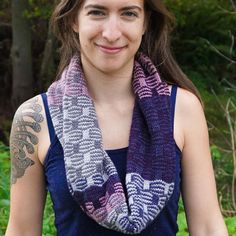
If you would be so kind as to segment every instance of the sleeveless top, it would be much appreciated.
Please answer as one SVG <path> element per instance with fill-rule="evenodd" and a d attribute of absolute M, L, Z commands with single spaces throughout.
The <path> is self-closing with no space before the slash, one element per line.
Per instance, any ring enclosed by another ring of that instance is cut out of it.
<path fill-rule="evenodd" d="M 46 93 L 41 94 L 45 109 L 51 143 L 44 162 L 44 170 L 47 189 L 49 192 L 52 200 L 55 217 L 55 224 L 58 236 L 112 236 L 125 235 L 125 234 L 111 230 L 101 226 L 86 215 L 79 206 L 73 199 L 68 189 L 65 171 L 63 152 L 62 147 L 55 133 L 49 111 L 47 101 L 47 96 Z M 147 236 L 175 236 L 178 230 L 177 220 L 178 208 L 178 204 L 180 193 L 181 170 L 180 168 L 181 152 L 176 144 L 176 171 L 174 192 L 164 208 L 152 223 L 138 235 Z M 128 147 L 114 150 L 106 150 L 114 164 L 119 175 L 125 191 L 126 158 Z M 174 125 L 174 113 L 177 88 L 176 86 L 172 86 L 171 96 L 170 97 L 171 101 L 172 123 Z"/>

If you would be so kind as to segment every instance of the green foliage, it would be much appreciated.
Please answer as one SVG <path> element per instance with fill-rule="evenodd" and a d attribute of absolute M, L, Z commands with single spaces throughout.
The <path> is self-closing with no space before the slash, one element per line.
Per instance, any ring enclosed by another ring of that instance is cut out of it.
<path fill-rule="evenodd" d="M 56 230 L 54 225 L 54 221 L 55 217 L 52 209 L 52 203 L 50 198 L 48 194 L 47 199 L 44 213 L 43 228 L 43 236 L 51 236 L 56 235 Z"/>
<path fill-rule="evenodd" d="M 9 148 L 0 142 L 0 174 L 1 172 L 0 179 L 0 214 L 1 218 L 0 223 L 0 235 L 4 235 L 6 228 L 9 216 L 9 195 L 10 177 L 9 179 L 10 173 L 10 169 Z M 42 236 L 52 236 L 56 235 L 56 232 L 54 224 L 54 214 L 52 210 L 52 203 L 48 195 L 47 197 L 46 206 L 44 211 L 43 232 Z M 185 236 L 189 235 L 186 222 L 186 217 L 184 211 L 184 207 L 181 199 L 179 205 L 178 223 L 179 229 L 177 236 Z M 229 233 L 230 236 L 236 236 L 236 232 L 235 223 L 236 217 L 229 217 L 225 219 Z"/>
<path fill-rule="evenodd" d="M 211 152 L 213 160 L 217 161 L 221 159 L 222 155 L 219 149 L 216 145 L 212 145 L 211 148 Z"/>
<path fill-rule="evenodd" d="M 9 192 L 10 194 L 10 158 L 9 147 L 5 146 L 0 140 L 0 174 L 1 172 L 0 179 L 0 231 L 0 235 L 4 235 L 6 228 L 9 216 L 10 203 L 9 198 L 10 200 Z M 52 203 L 48 195 L 47 198 L 44 214 L 43 229 L 43 236 L 52 236 L 56 235 L 55 227 L 54 224 L 54 214 L 52 210 Z"/>
<path fill-rule="evenodd" d="M 229 210 L 232 208 L 231 185 L 232 180 L 233 166 L 230 139 L 229 127 L 228 127 L 224 112 L 219 104 L 218 100 L 225 106 L 229 97 L 236 100 L 236 95 L 235 90 L 230 90 L 229 85 L 231 83 L 235 86 L 236 63 L 230 63 L 229 60 L 236 60 L 236 52 L 234 43 L 236 34 L 236 12 L 233 8 L 230 0 L 173 0 L 165 0 L 170 10 L 173 11 L 176 18 L 176 27 L 172 35 L 172 40 L 173 50 L 178 61 L 185 72 L 200 91 L 205 105 L 205 110 L 210 133 L 211 150 L 217 183 L 218 193 L 222 200 L 223 207 Z M 232 115 L 232 119 L 236 120 L 236 110 Z"/>
<path fill-rule="evenodd" d="M 10 174 L 10 159 L 9 148 L 2 143 L 0 141 L 0 219 L 1 217 L 0 224 L 0 235 L 4 235 L 5 229 L 7 224 L 9 213 L 9 193 L 10 177 L 9 172 Z"/>
<path fill-rule="evenodd" d="M 176 17 L 176 29 L 173 33 L 173 37 L 172 42 L 175 55 L 179 63 L 184 67 L 187 72 L 196 71 L 202 75 L 201 78 L 206 83 L 212 86 L 218 82 L 224 79 L 230 80 L 234 79 L 236 71 L 235 65 L 229 65 L 229 62 L 220 56 L 215 52 L 214 47 L 227 56 L 232 58 L 236 58 L 236 54 L 235 50 L 232 50 L 232 37 L 236 35 L 236 12 L 233 11 L 230 1 L 210 0 L 195 0 L 191 1 L 187 0 L 166 0 L 166 2 L 169 7 L 174 13 Z"/>
<path fill-rule="evenodd" d="M 6 22 L 10 20 L 11 15 L 10 14 L 9 7 L 10 9 L 10 1 L 8 0 L 1 0 L 0 3 L 0 22 L 3 21 L 1 22 Z"/>
<path fill-rule="evenodd" d="M 236 216 L 234 217 L 229 217 L 225 218 L 225 223 L 226 223 L 229 234 L 229 236 L 236 236 Z"/>
<path fill-rule="evenodd" d="M 30 19 L 35 19 L 39 18 L 44 19 L 49 19 L 51 14 L 53 2 L 52 1 L 40 0 L 28 0 L 29 9 L 26 9 L 24 13 L 25 16 Z"/>
<path fill-rule="evenodd" d="M 177 236 L 187 236 L 189 235 L 186 218 L 186 215 L 184 211 L 184 207 L 183 204 L 182 199 L 180 199 L 179 204 L 179 212 L 177 220 L 178 225 L 179 229 L 179 233 L 178 231 Z M 229 236 L 236 236 L 236 216 L 232 217 L 225 217 L 224 220 L 226 224 L 228 230 Z"/>
<path fill-rule="evenodd" d="M 180 212 L 178 215 L 178 221 L 179 233 L 178 231 L 177 236 L 187 236 L 189 235 L 187 227 L 186 218 L 186 216 L 184 212 Z"/>
<path fill-rule="evenodd" d="M 165 0 L 169 7 L 174 13 L 176 17 L 176 28 L 173 33 L 172 40 L 173 49 L 178 62 L 200 91 L 204 101 L 206 114 L 210 131 L 211 150 L 216 177 L 218 192 L 219 196 L 222 196 L 222 205 L 230 209 L 230 187 L 233 171 L 232 154 L 222 151 L 229 149 L 229 133 L 226 120 L 223 113 L 212 91 L 213 89 L 217 95 L 219 100 L 224 104 L 226 103 L 228 98 L 233 96 L 236 101 L 235 91 L 228 90 L 228 85 L 225 81 L 234 82 L 236 72 L 236 68 L 235 64 L 231 64 L 226 60 L 216 53 L 215 48 L 228 57 L 235 59 L 236 55 L 235 45 L 232 48 L 232 38 L 235 38 L 236 32 L 236 14 L 233 10 L 229 0 Z M 29 8 L 25 10 L 25 15 L 31 22 L 35 43 L 34 49 L 36 68 L 40 68 L 39 61 L 47 34 L 48 19 L 49 19 L 54 1 L 50 0 L 28 0 L 29 4 Z M 0 235 L 4 235 L 9 215 L 9 197 L 10 175 L 10 167 L 9 148 L 4 145 L 0 141 Z M 54 216 L 52 209 L 52 202 L 48 196 L 44 214 L 43 231 L 43 236 L 51 236 L 55 235 Z M 184 209 L 182 201 L 180 201 L 178 218 L 179 232 L 176 236 L 184 236 L 188 234 Z M 10 1 L 6 0 L 0 1 L 0 20 L 10 22 Z M 236 217 L 229 217 L 225 219 L 229 232 L 229 236 L 236 236 L 236 226 L 235 228 Z M 5 131 L 10 129 L 3 128 Z M 236 115 L 234 117 L 236 121 Z"/>
<path fill-rule="evenodd" d="M 177 236 L 187 236 L 189 235 L 186 220 L 186 216 L 184 212 L 180 212 L 178 215 L 178 219 L 179 233 L 178 231 Z M 229 236 L 236 236 L 236 229 L 235 224 L 236 220 L 236 216 L 234 217 L 228 217 L 224 218 L 224 220 L 226 224 L 228 230 Z"/>
<path fill-rule="evenodd" d="M 187 223 L 186 220 L 186 216 L 184 210 L 184 206 L 182 200 L 183 199 L 180 199 L 179 204 L 179 212 L 177 220 L 178 225 L 179 229 L 179 233 L 178 231 L 177 236 L 186 236 L 190 235 L 188 233 Z"/>
<path fill-rule="evenodd" d="M 208 83 L 209 80 L 204 80 L 202 75 L 197 71 L 189 71 L 188 74 L 199 89 L 203 99 L 205 106 L 205 110 L 208 123 L 210 137 L 211 151 L 214 166 L 218 195 L 221 205 L 224 210 L 229 211 L 234 209 L 232 203 L 232 189 L 231 184 L 234 171 L 234 166 L 232 152 L 231 136 L 224 109 L 225 108 L 229 98 L 231 99 L 232 103 L 236 104 L 236 99 L 235 86 L 232 82 L 231 84 L 224 80 L 220 81 L 215 81 L 212 83 Z M 232 119 L 233 125 L 236 120 L 236 109 L 232 106 L 229 110 Z"/>
<path fill-rule="evenodd" d="M 1 130 L 2 131 L 4 135 L 4 139 L 7 139 L 5 140 L 0 140 L 0 142 L 3 141 L 1 142 L 9 143 L 10 132 L 11 130 L 12 121 L 8 119 L 2 118 L 0 116 L 0 120 Z M 1 148 L 1 143 L 0 145 L 0 150 Z"/>

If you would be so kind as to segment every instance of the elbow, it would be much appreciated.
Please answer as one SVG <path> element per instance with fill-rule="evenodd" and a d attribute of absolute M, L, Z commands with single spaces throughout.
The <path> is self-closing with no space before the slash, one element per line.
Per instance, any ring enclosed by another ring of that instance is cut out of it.
<path fill-rule="evenodd" d="M 195 226 L 190 228 L 189 231 L 190 236 L 228 236 L 228 231 L 223 219 L 222 217 L 222 220 L 214 221 L 214 223 L 211 219 L 210 222 L 206 222 L 199 225 L 195 225 Z"/>
<path fill-rule="evenodd" d="M 36 228 L 38 227 L 31 227 L 33 226 L 27 227 L 23 227 L 19 225 L 9 222 L 5 233 L 5 236 L 33 236 L 31 235 L 37 236 L 41 236 L 42 234 L 42 230 L 38 229 Z"/>

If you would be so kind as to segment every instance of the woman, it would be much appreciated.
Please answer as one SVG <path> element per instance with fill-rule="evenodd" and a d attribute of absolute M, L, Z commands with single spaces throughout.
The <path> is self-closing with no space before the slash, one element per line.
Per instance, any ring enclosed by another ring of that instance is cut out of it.
<path fill-rule="evenodd" d="M 161 1 L 147 0 L 60 0 L 56 7 L 51 20 L 62 45 L 58 79 L 49 88 L 47 93 L 35 97 L 24 103 L 17 111 L 13 123 L 11 135 L 12 177 L 10 217 L 6 235 L 41 235 L 43 212 L 47 187 L 51 195 L 56 218 L 55 222 L 58 235 L 116 235 L 129 234 L 174 236 L 178 229 L 176 222 L 179 196 L 181 187 L 190 235 L 224 236 L 228 234 L 219 209 L 209 148 L 207 128 L 199 96 L 195 88 L 180 70 L 170 53 L 168 37 L 172 17 Z"/>

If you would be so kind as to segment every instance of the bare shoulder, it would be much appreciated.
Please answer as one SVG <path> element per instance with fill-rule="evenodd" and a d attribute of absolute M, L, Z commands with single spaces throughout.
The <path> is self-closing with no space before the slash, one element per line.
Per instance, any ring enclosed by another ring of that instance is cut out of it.
<path fill-rule="evenodd" d="M 227 235 L 225 226 L 220 211 L 217 198 L 217 194 L 215 185 L 214 174 L 211 157 L 207 124 L 202 106 L 198 98 L 192 93 L 180 88 L 177 95 L 177 109 L 178 125 L 183 135 L 181 165 L 181 176 L 182 178 L 181 183 L 181 188 L 187 219 L 189 231 L 190 235 Z"/>
<path fill-rule="evenodd" d="M 206 124 L 205 117 L 202 105 L 200 101 L 197 96 L 190 92 L 185 89 L 179 88 L 177 89 L 176 104 L 175 112 L 174 133 L 176 142 L 180 149 L 181 150 L 183 150 L 186 145 L 187 141 L 190 140 L 193 135 L 194 131 L 206 129 Z"/>
<path fill-rule="evenodd" d="M 43 216 L 43 212 L 46 196 L 46 187 L 43 167 L 38 157 L 38 149 L 40 137 L 39 137 L 43 129 L 43 126 L 45 122 L 44 109 L 42 102 L 41 95 L 32 98 L 22 104 L 17 110 L 13 119 L 10 140 L 11 164 L 11 177 L 10 200 L 10 214 L 7 228 L 6 235 L 42 235 L 41 228 Z"/>
<path fill-rule="evenodd" d="M 15 113 L 14 119 L 20 117 L 25 113 L 23 112 L 30 112 L 28 111 L 35 112 L 38 114 L 42 112 L 42 100 L 40 95 L 38 95 L 34 97 L 29 99 L 23 103 L 19 106 Z"/>
<path fill-rule="evenodd" d="M 201 103 L 196 95 L 191 92 L 187 90 L 182 88 L 178 88 L 177 95 L 177 101 L 178 109 L 185 114 L 188 113 L 188 114 L 192 113 L 195 114 L 199 112 L 203 112 L 203 108 L 201 104 Z"/>
<path fill-rule="evenodd" d="M 19 107 L 15 113 L 12 125 L 12 131 L 26 130 L 30 130 L 36 134 L 40 132 L 41 130 L 41 124 L 44 120 L 42 100 L 40 95 L 38 95 L 26 101 L 22 104 Z M 34 144 L 38 143 L 37 142 L 36 138 L 33 138 L 33 136 L 30 136 L 30 141 Z"/>
<path fill-rule="evenodd" d="M 191 133 L 195 126 L 195 128 L 201 128 L 206 127 L 206 123 L 204 111 L 201 103 L 197 96 L 193 94 L 193 93 L 181 88 L 179 88 L 177 93 L 176 108 L 176 112 L 179 118 L 179 121 L 181 121 L 181 126 L 185 133 L 190 131 Z"/>
<path fill-rule="evenodd" d="M 28 100 L 21 105 L 17 110 L 15 114 L 13 119 L 11 132 L 10 139 L 10 143 L 11 157 L 12 167 L 11 182 L 12 184 L 16 183 L 17 179 L 24 176 L 26 169 L 34 165 L 38 162 L 37 155 L 37 146 L 39 142 L 39 135 L 42 129 L 43 124 L 45 120 L 43 109 L 42 100 L 40 94 Z"/>

